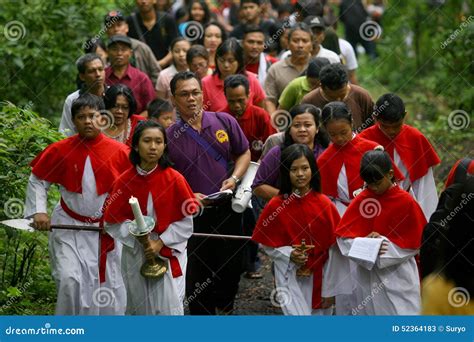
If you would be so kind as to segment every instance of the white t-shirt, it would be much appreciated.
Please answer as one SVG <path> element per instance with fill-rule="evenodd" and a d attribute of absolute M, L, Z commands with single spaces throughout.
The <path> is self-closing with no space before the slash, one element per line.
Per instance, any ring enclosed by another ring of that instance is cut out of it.
<path fill-rule="evenodd" d="M 330 50 L 325 48 L 321 45 L 320 44 L 320 49 L 317 55 L 312 57 L 312 58 L 317 57 L 323 57 L 328 59 L 331 64 L 337 63 L 341 63 L 341 61 L 338 55 L 334 52 Z M 291 56 L 291 50 L 287 50 L 282 56 L 280 60 L 281 60 L 289 56 Z"/>
<path fill-rule="evenodd" d="M 339 38 L 339 45 L 341 52 L 341 53 L 345 60 L 346 66 L 348 70 L 354 70 L 358 68 L 358 64 L 354 49 L 353 48 L 351 44 L 346 40 L 341 38 Z"/>

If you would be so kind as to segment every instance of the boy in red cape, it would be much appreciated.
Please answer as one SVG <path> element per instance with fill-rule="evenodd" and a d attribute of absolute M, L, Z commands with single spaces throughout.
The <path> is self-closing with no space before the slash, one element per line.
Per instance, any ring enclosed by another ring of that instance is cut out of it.
<path fill-rule="evenodd" d="M 340 218 L 335 207 L 328 198 L 320 193 L 320 179 L 313 152 L 305 145 L 295 144 L 286 148 L 281 154 L 281 186 L 280 195 L 273 198 L 264 209 L 258 220 L 252 239 L 262 244 L 265 251 L 274 261 L 274 270 L 277 296 L 283 299 L 279 303 L 285 315 L 331 315 L 334 299 L 325 295 L 325 288 L 324 281 L 326 272 L 332 272 L 324 269 L 328 256 L 328 250 L 335 241 L 334 230 Z M 306 245 L 313 245 L 313 249 L 303 252 L 292 246 L 301 245 L 303 238 Z M 299 276 L 297 270 L 303 266 L 311 271 L 309 276 Z"/>
<path fill-rule="evenodd" d="M 185 277 L 187 262 L 186 244 L 193 231 L 193 215 L 198 207 L 194 194 L 182 175 L 170 167 L 166 145 L 166 136 L 164 128 L 154 121 L 145 121 L 138 125 L 133 136 L 130 157 L 133 166 L 123 173 L 115 183 L 113 192 L 118 194 L 108 207 L 105 213 L 106 230 L 112 236 L 123 243 L 122 272 L 127 292 L 127 314 L 136 315 L 184 315 L 183 303 L 185 292 Z M 135 218 L 129 200 L 132 196 L 138 199 L 142 213 L 155 219 L 155 228 L 150 234 L 150 243 L 156 255 L 166 261 L 168 269 L 163 278 L 157 279 L 144 278 L 140 273 L 140 269 L 145 261 L 143 246 L 129 232 L 129 222 Z"/>
<path fill-rule="evenodd" d="M 424 215 L 420 207 L 413 197 L 393 182 L 393 169 L 391 160 L 388 154 L 382 151 L 369 151 L 363 155 L 360 167 L 361 176 L 367 184 L 367 188 L 360 193 L 350 204 L 336 230 L 337 242 L 342 254 L 347 258 L 355 238 L 361 237 L 368 238 L 382 238 L 383 242 L 374 264 L 370 265 L 355 258 L 350 258 L 350 263 L 356 264 L 356 271 L 353 275 L 356 286 L 355 293 L 357 304 L 352 311 L 354 315 L 418 315 L 420 310 L 420 286 L 419 275 L 415 257 L 418 253 L 421 243 L 422 232 L 426 222 Z M 342 265 L 330 265 L 336 267 Z"/>
<path fill-rule="evenodd" d="M 98 127 L 100 119 L 100 110 L 104 110 L 104 104 L 101 98 L 86 92 L 73 102 L 71 109 L 73 121 L 79 134 L 50 145 L 31 162 L 32 172 L 28 183 L 25 213 L 26 218 L 32 217 L 35 228 L 39 230 L 50 230 L 50 224 L 99 226 L 102 219 L 103 208 L 111 194 L 113 180 L 129 166 L 128 155 L 128 147 L 103 135 Z M 109 235 L 95 232 L 67 230 L 53 230 L 49 236 L 49 248 L 52 272 L 57 288 L 56 315 L 110 315 L 123 314 L 125 310 L 125 290 L 120 269 L 121 245 L 115 244 Z M 47 213 L 47 191 L 52 183 L 58 184 L 62 199 L 55 208 L 50 219 Z"/>
<path fill-rule="evenodd" d="M 401 98 L 395 94 L 389 93 L 380 97 L 375 104 L 374 116 L 376 120 L 377 124 L 361 132 L 359 136 L 374 141 L 383 146 L 404 176 L 404 180 L 400 182 L 400 186 L 411 193 L 417 201 L 421 207 L 427 220 L 435 210 L 438 202 L 438 197 L 433 172 L 433 167 L 440 163 L 440 159 L 432 146 L 426 137 L 419 131 L 415 128 L 404 123 L 406 113 L 404 104 Z"/>

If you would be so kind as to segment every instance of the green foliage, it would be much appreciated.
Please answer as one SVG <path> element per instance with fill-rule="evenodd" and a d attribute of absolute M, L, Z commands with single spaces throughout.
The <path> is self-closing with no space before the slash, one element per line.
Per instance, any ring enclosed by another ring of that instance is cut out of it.
<path fill-rule="evenodd" d="M 2 227 L 0 233 L 0 314 L 43 314 L 48 312 L 41 311 L 41 303 L 50 308 L 54 300 L 55 293 L 50 274 L 47 244 L 47 236 L 42 233 L 29 233 Z M 4 102 L 0 104 L 0 187 L 2 191 L 0 195 L 0 220 L 15 218 L 21 218 L 23 214 L 25 191 L 30 171 L 29 164 L 34 157 L 48 145 L 64 137 L 53 129 L 50 122 L 27 108 L 19 108 L 10 103 Z M 57 192 L 50 197 L 50 205 L 58 199 Z"/>

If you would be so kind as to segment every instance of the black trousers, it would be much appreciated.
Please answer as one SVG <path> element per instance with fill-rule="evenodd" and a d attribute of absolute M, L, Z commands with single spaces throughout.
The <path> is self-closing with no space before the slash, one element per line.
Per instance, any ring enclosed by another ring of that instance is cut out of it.
<path fill-rule="evenodd" d="M 237 292 L 241 274 L 243 270 L 243 253 L 245 242 L 238 240 L 228 240 L 216 238 L 206 238 L 192 237 L 188 243 L 188 260 L 186 278 L 186 302 L 192 315 L 216 315 L 216 309 L 230 313 L 233 309 L 235 296 Z M 206 208 L 201 216 L 194 218 L 194 232 L 233 235 L 242 235 L 242 214 L 233 212 L 230 203 L 218 207 Z"/>

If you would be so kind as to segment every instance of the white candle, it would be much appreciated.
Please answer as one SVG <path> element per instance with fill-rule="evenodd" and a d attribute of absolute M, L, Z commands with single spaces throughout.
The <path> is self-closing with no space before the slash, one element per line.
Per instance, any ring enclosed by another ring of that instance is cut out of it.
<path fill-rule="evenodd" d="M 140 232 L 142 232 L 146 231 L 146 227 L 143 215 L 142 214 L 139 204 L 138 199 L 132 196 L 129 200 L 129 204 L 131 205 L 137 226 Z"/>

